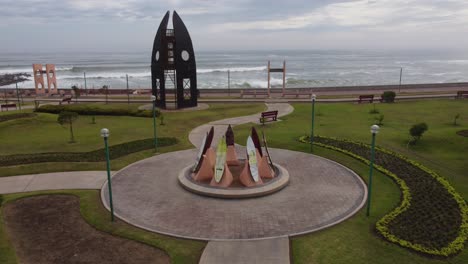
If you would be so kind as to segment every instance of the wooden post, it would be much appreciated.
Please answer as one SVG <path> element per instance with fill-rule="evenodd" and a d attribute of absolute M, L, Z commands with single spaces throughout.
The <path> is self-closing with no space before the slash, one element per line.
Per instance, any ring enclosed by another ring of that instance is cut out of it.
<path fill-rule="evenodd" d="M 283 64 L 283 88 L 282 86 L 283 92 L 283 97 L 285 93 L 285 84 L 286 68 L 286 63 L 284 59 Z"/>
<path fill-rule="evenodd" d="M 268 96 L 270 99 L 270 61 L 268 61 L 268 70 L 267 68 L 268 76 L 268 80 L 267 84 Z"/>

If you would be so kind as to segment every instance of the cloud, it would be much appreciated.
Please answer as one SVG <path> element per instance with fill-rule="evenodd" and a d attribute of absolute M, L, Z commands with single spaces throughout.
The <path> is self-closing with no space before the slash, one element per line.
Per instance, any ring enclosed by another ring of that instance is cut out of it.
<path fill-rule="evenodd" d="M 435 24 L 456 24 L 467 23 L 468 1 L 460 0 L 437 1 L 419 0 L 357 0 L 347 2 L 331 3 L 296 16 L 290 16 L 273 20 L 258 20 L 242 22 L 233 22 L 223 23 L 212 28 L 218 31 L 223 30 L 277 30 L 300 29 L 310 27 L 321 27 L 321 26 L 346 28 L 353 27 L 365 27 L 369 28 L 376 27 L 391 28 L 397 26 L 420 26 L 425 24 L 433 26 Z"/>
<path fill-rule="evenodd" d="M 287 0 L 279 3 L 269 0 L 89 0 L 0 0 L 0 34 L 7 37 L 0 47 L 0 52 L 6 50 L 19 50 L 32 45 L 45 49 L 70 48 L 71 42 L 77 50 L 87 45 L 91 49 L 96 46 L 115 48 L 120 45 L 126 50 L 132 50 L 135 44 L 145 48 L 151 42 L 158 25 L 167 10 L 176 10 L 181 16 L 189 30 L 196 46 L 203 49 L 222 49 L 247 48 L 251 49 L 276 48 L 306 48 L 393 47 L 457 47 L 465 50 L 468 40 L 468 0 Z M 36 42 L 41 36 L 54 36 L 54 43 Z"/>

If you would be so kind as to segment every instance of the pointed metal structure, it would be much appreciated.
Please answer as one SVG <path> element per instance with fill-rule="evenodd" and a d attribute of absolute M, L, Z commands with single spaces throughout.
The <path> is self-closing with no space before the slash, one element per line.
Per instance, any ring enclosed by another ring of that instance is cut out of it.
<path fill-rule="evenodd" d="M 168 10 L 161 22 L 154 40 L 151 62 L 152 80 L 152 92 L 156 97 L 156 105 L 161 108 L 167 108 L 168 97 L 166 95 L 172 92 L 176 109 L 197 106 L 197 98 L 198 92 L 196 74 L 196 65 L 195 56 L 191 39 L 186 27 L 176 11 L 173 12 L 172 20 L 174 29 L 167 29 L 170 13 Z"/>

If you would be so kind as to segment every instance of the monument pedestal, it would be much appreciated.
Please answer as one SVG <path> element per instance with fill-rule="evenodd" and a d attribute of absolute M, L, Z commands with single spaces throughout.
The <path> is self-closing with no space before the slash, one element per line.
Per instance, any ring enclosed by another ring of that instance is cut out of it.
<path fill-rule="evenodd" d="M 245 186 L 247 187 L 251 187 L 264 184 L 260 176 L 259 179 L 256 183 L 253 179 L 250 171 L 249 164 L 250 163 L 246 162 L 242 171 L 239 177 L 239 181 Z"/>
<path fill-rule="evenodd" d="M 259 174 L 261 178 L 270 179 L 272 179 L 274 176 L 274 172 L 269 165 L 268 160 L 266 156 L 263 156 L 262 158 L 258 160 L 258 168 Z M 257 154 L 258 156 L 258 152 L 257 150 Z"/>
<path fill-rule="evenodd" d="M 240 163 L 237 157 L 236 151 L 235 150 L 235 146 L 233 145 L 229 145 L 227 148 L 226 163 L 229 165 L 236 166 L 240 165 Z"/>
<path fill-rule="evenodd" d="M 229 169 L 226 163 L 225 162 L 224 168 L 224 172 L 220 182 L 216 182 L 215 179 L 215 177 L 212 177 L 210 184 L 210 186 L 217 187 L 221 187 L 225 188 L 229 187 L 232 183 L 233 182 L 233 178 L 232 174 Z"/>
<path fill-rule="evenodd" d="M 206 153 L 203 157 L 202 163 L 199 170 L 193 177 L 194 180 L 198 182 L 207 181 L 212 179 L 214 175 L 214 168 L 216 156 L 213 148 L 209 148 L 206 152 Z"/>

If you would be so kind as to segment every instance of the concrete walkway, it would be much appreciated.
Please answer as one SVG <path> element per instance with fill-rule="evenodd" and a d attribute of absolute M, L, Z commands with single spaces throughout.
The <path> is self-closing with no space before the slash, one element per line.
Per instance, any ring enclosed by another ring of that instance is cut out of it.
<path fill-rule="evenodd" d="M 257 114 L 246 116 L 231 118 L 215 121 L 197 127 L 190 132 L 189 137 L 190 142 L 198 149 L 200 145 L 205 134 L 210 130 L 213 125 L 214 128 L 214 135 L 213 139 L 212 146 L 216 146 L 218 141 L 225 132 L 228 126 L 229 125 L 234 126 L 242 124 L 251 123 L 258 123 L 260 118 L 260 113 Z M 271 111 L 278 110 L 278 118 L 289 114 L 293 112 L 294 108 L 290 104 L 286 103 L 266 103 L 267 109 L 266 111 Z"/>
<path fill-rule="evenodd" d="M 249 263 L 264 264 L 286 264 L 290 263 L 290 258 L 289 241 L 288 237 L 283 237 L 279 238 L 274 238 L 259 240 L 243 240 L 209 241 L 203 252 L 199 264 L 215 264 L 219 263 L 232 264 L 245 264 Z M 192 130 L 189 135 L 189 139 L 192 144 L 200 149 L 201 140 L 213 125 L 215 133 L 212 144 L 216 145 L 220 138 L 225 132 L 229 124 L 233 126 L 253 122 L 258 122 L 260 115 L 255 113 L 255 115 L 233 118 L 210 122 L 210 123 L 198 127 Z M 266 103 L 268 111 L 278 110 L 278 118 L 287 115 L 293 112 L 294 108 L 289 103 Z"/>
<path fill-rule="evenodd" d="M 282 238 L 260 240 L 236 241 L 210 241 L 206 247 L 201 257 L 200 262 L 202 264 L 217 264 L 221 263 L 228 264 L 249 264 L 253 263 L 258 264 L 281 264 L 290 263 L 289 241 L 288 237 L 280 237 Z"/>
<path fill-rule="evenodd" d="M 49 190 L 72 189 L 100 189 L 107 179 L 107 175 L 106 171 L 76 171 L 72 172 L 63 172 L 53 173 L 35 174 L 18 176 L 4 177 L 0 177 L 0 194 Z"/>

